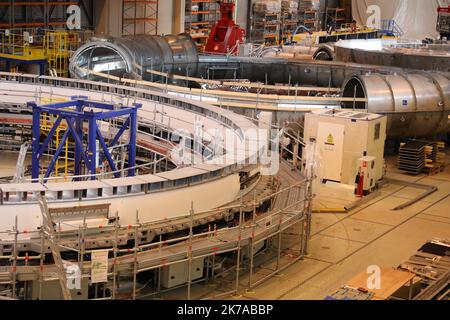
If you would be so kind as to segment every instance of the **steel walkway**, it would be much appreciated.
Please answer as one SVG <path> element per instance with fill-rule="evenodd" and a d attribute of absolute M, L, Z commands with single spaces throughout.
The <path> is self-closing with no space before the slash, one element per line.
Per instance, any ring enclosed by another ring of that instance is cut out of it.
<path fill-rule="evenodd" d="M 284 185 L 290 185 L 277 193 L 275 204 L 270 212 L 262 215 L 237 227 L 227 228 L 187 237 L 140 246 L 136 249 L 118 250 L 121 254 L 128 253 L 115 259 L 109 259 L 109 272 L 134 271 L 135 267 L 138 272 L 149 270 L 169 265 L 188 261 L 190 257 L 194 260 L 208 256 L 235 251 L 247 245 L 252 241 L 257 242 L 271 237 L 305 219 L 306 214 L 304 210 L 306 203 L 305 186 L 307 182 L 299 175 L 295 179 L 302 179 L 293 184 L 293 180 L 287 181 L 289 177 L 297 175 L 286 168 L 282 168 L 280 174 Z M 42 277 L 46 280 L 57 279 L 57 268 L 53 265 L 44 265 L 42 272 L 40 266 L 17 266 L 16 273 L 16 281 L 25 281 L 38 280 Z M 0 283 L 10 283 L 14 273 L 12 267 L 0 267 Z M 84 275 L 91 270 L 90 262 L 84 262 L 83 267 Z"/>

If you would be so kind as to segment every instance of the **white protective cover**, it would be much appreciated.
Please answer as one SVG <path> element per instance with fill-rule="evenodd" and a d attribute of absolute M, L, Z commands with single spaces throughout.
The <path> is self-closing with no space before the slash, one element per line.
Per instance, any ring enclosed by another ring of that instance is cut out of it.
<path fill-rule="evenodd" d="M 368 16 L 367 9 L 370 5 L 378 5 L 381 9 L 381 19 L 392 19 L 396 21 L 404 32 L 403 40 L 422 40 L 426 38 L 437 38 L 438 34 L 436 30 L 437 19 L 438 13 L 437 14 L 438 7 L 446 7 L 450 6 L 450 0 L 355 0 L 352 5 L 353 7 L 353 18 L 360 24 L 366 25 Z"/>

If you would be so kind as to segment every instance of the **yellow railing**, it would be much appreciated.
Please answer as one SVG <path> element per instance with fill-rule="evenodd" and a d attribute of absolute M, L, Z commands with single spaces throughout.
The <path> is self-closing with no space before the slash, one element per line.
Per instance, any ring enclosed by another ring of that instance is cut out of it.
<path fill-rule="evenodd" d="M 69 168 L 69 139 L 67 139 L 65 143 L 64 150 L 64 156 L 56 161 L 55 166 L 55 171 L 54 176 L 59 178 L 61 169 L 63 169 L 64 174 L 62 175 L 66 178 L 69 174 L 68 170 Z M 45 113 L 41 113 L 41 132 L 47 136 L 50 132 L 58 117 Z M 55 132 L 55 145 L 59 146 L 62 138 L 67 129 L 67 124 L 63 122 L 58 126 Z M 41 98 L 41 104 L 46 104 L 60 102 L 65 102 L 67 99 L 57 98 Z"/>
<path fill-rule="evenodd" d="M 52 31 L 50 32 L 46 32 L 45 37 L 45 47 L 48 63 L 49 61 L 49 68 L 53 69 L 59 77 L 68 77 L 68 67 L 70 55 L 69 46 L 69 36 L 68 32 L 64 31 Z"/>
<path fill-rule="evenodd" d="M 49 68 L 53 70 L 60 77 L 67 77 L 70 56 L 72 52 L 76 50 L 88 40 L 93 32 L 85 31 L 51 30 L 26 29 L 22 28 L 20 29 L 0 29 L 0 56 L 13 59 L 22 60 L 47 60 Z"/>
<path fill-rule="evenodd" d="M 19 59 L 34 60 L 45 60 L 44 39 L 44 35 L 38 33 L 34 30 L 30 29 L 0 29 L 1 54 L 7 56 L 15 56 Z"/>

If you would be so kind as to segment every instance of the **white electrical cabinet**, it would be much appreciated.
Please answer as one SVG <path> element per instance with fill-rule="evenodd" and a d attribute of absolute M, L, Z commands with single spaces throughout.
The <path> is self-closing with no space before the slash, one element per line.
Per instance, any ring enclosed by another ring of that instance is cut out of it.
<path fill-rule="evenodd" d="M 172 264 L 168 266 L 163 267 L 161 273 L 161 283 L 164 288 L 172 288 L 184 284 L 188 282 L 188 270 L 189 266 L 188 262 L 182 262 L 180 263 Z M 192 262 L 191 280 L 193 281 L 198 279 L 203 276 L 204 264 L 204 258 L 200 258 L 198 259 L 194 259 Z"/>
<path fill-rule="evenodd" d="M 359 112 L 351 110 L 336 110 L 325 109 L 314 111 L 305 115 L 304 142 L 316 141 L 317 145 L 317 150 L 322 161 L 321 166 L 322 179 L 326 181 L 333 181 L 345 184 L 354 185 L 356 176 L 360 167 L 360 159 L 367 156 L 374 157 L 374 161 L 373 176 L 375 183 L 382 179 L 384 170 L 384 151 L 386 136 L 387 118 L 381 115 Z"/>

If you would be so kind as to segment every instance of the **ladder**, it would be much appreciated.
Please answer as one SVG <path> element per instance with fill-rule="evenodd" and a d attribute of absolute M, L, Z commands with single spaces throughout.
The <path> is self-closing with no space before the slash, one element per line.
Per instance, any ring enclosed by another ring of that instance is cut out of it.
<path fill-rule="evenodd" d="M 73 300 L 69 289 L 67 285 L 67 281 L 66 272 L 63 263 L 58 245 L 55 242 L 55 233 L 54 226 L 48 207 L 47 202 L 45 197 L 39 194 L 38 200 L 43 218 L 43 226 L 42 226 L 44 234 L 47 235 L 49 242 L 55 265 L 57 269 L 58 277 L 60 284 L 64 300 Z"/>
<path fill-rule="evenodd" d="M 30 146 L 27 141 L 26 143 L 22 144 L 19 154 L 18 160 L 17 161 L 15 173 L 13 178 L 12 183 L 20 183 L 22 182 L 24 178 L 25 170 L 24 165 L 28 149 L 29 149 Z"/>
<path fill-rule="evenodd" d="M 404 35 L 404 32 L 395 20 L 382 20 L 382 23 L 380 33 L 381 33 L 387 36 L 392 36 L 400 38 Z"/>

